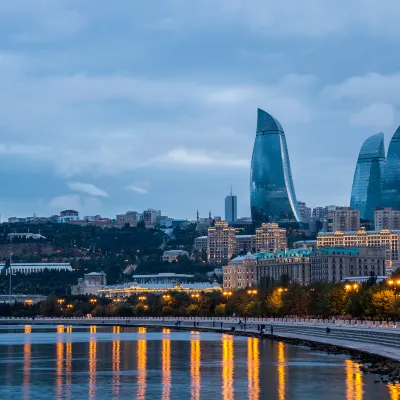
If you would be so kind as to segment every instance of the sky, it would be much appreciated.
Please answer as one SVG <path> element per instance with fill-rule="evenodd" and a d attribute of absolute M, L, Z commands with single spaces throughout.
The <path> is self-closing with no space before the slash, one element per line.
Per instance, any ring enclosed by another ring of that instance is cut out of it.
<path fill-rule="evenodd" d="M 249 216 L 249 184 L 251 153 L 255 136 L 257 107 L 264 109 L 278 119 L 285 130 L 297 199 L 311 206 L 348 205 L 355 166 L 361 145 L 372 134 L 384 131 L 386 148 L 400 121 L 400 23 L 400 3 L 395 0 L 378 1 L 374 0 L 283 0 L 279 2 L 271 0 L 146 0 L 121 0 L 114 2 L 99 0 L 0 0 L 0 212 L 3 220 L 9 216 L 51 215 L 67 208 L 77 209 L 82 216 L 99 214 L 111 217 L 128 210 L 161 209 L 164 216 L 194 219 L 198 208 L 201 216 L 224 214 L 224 199 L 232 187 L 238 197 L 238 216 Z"/>

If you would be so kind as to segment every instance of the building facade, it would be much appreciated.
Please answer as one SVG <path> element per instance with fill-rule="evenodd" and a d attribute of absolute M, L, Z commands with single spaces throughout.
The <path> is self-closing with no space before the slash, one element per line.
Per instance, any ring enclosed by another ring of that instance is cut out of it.
<path fill-rule="evenodd" d="M 234 290 L 243 289 L 252 287 L 257 286 L 258 282 L 257 277 L 257 263 L 256 265 L 257 256 L 255 255 L 249 254 L 245 256 L 239 256 L 231 260 L 229 264 L 223 267 L 223 289 Z"/>
<path fill-rule="evenodd" d="M 378 230 L 388 229 L 391 230 L 400 230 L 400 210 L 394 210 L 390 208 L 383 208 L 385 209 L 376 210 L 374 219 L 375 229 Z"/>
<path fill-rule="evenodd" d="M 56 272 L 65 271 L 72 271 L 71 263 L 11 263 L 11 267 L 6 270 L 7 275 L 11 269 L 12 276 L 18 273 L 24 274 L 37 273 L 44 272 L 45 270 L 52 271 L 58 271 Z"/>
<path fill-rule="evenodd" d="M 389 207 L 395 210 L 400 210 L 400 184 L 399 186 L 400 178 L 400 126 L 396 131 L 391 140 L 389 146 L 388 150 L 384 177 L 383 181 L 382 196 L 381 207 Z"/>
<path fill-rule="evenodd" d="M 277 223 L 263 223 L 261 227 L 256 229 L 256 251 L 261 251 L 273 253 L 287 248 L 287 244 L 286 229 L 282 228 L 281 229 Z"/>
<path fill-rule="evenodd" d="M 235 253 L 238 254 L 244 253 L 247 254 L 248 252 L 252 253 L 256 251 L 256 235 L 236 235 L 236 249 Z"/>
<path fill-rule="evenodd" d="M 361 228 L 359 231 L 339 232 L 341 231 L 331 232 L 320 232 L 317 237 L 317 248 L 330 247 L 381 247 L 385 249 L 386 261 L 386 267 L 390 267 L 397 266 L 399 261 L 399 241 L 400 231 L 391 230 L 371 231 L 367 231 Z"/>
<path fill-rule="evenodd" d="M 194 239 L 194 247 L 197 252 L 207 251 L 208 241 L 208 236 L 201 236 Z"/>
<path fill-rule="evenodd" d="M 311 214 L 312 212 L 310 207 L 307 207 L 306 203 L 301 201 L 298 201 L 298 207 L 301 219 L 304 222 L 309 222 L 311 219 Z"/>
<path fill-rule="evenodd" d="M 227 264 L 236 250 L 236 233 L 234 228 L 229 227 L 227 222 L 220 221 L 216 222 L 214 227 L 210 227 L 208 231 L 207 252 L 208 262 L 212 264 L 222 265 Z"/>
<path fill-rule="evenodd" d="M 332 226 L 331 230 L 334 232 L 339 231 L 356 231 L 360 229 L 360 211 L 352 209 L 348 207 L 340 207 L 335 210 L 329 212 L 329 215 L 332 219 Z"/>
<path fill-rule="evenodd" d="M 378 133 L 368 138 L 363 144 L 360 151 L 354 175 L 350 204 L 350 208 L 360 211 L 360 218 L 372 221 L 374 220 L 374 210 L 381 205 L 382 187 L 386 159 L 385 158 L 384 137 L 383 133 Z"/>
<path fill-rule="evenodd" d="M 180 257 L 184 256 L 189 257 L 189 253 L 187 251 L 179 250 L 169 250 L 163 252 L 162 260 L 165 261 L 171 262 L 175 261 L 175 263 L 178 259 L 178 257 Z"/>
<path fill-rule="evenodd" d="M 158 284 L 173 284 L 173 285 L 193 279 L 195 275 L 187 274 L 165 273 L 158 273 L 160 274 L 138 275 L 133 275 L 134 282 L 141 284 L 145 283 Z"/>
<path fill-rule="evenodd" d="M 225 198 L 225 220 L 226 222 L 231 223 L 237 220 L 237 196 L 234 196 L 231 191 L 231 194 Z"/>
<path fill-rule="evenodd" d="M 359 247 L 355 248 L 347 247 L 334 247 L 332 248 L 324 248 L 315 250 L 311 255 L 311 281 L 340 282 L 349 277 L 364 277 L 372 275 L 377 276 L 381 276 L 385 275 L 385 264 L 386 256 L 385 249 L 380 247 Z"/>
<path fill-rule="evenodd" d="M 105 272 L 91 272 L 93 273 L 84 274 L 84 277 L 78 279 L 78 284 L 71 286 L 71 295 L 98 295 L 100 290 L 104 288 L 107 284 L 107 278 Z"/>
<path fill-rule="evenodd" d="M 256 136 L 253 151 L 251 165 L 250 191 L 251 195 L 250 203 L 253 222 L 259 225 L 266 222 L 293 223 L 301 221 L 299 210 L 294 188 L 291 171 L 288 150 L 286 142 L 285 134 L 281 125 L 273 116 L 258 108 Z"/>

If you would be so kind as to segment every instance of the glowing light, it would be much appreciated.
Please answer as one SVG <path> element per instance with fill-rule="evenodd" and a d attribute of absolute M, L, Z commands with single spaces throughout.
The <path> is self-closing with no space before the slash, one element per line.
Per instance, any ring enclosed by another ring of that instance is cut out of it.
<path fill-rule="evenodd" d="M 92 334 L 96 334 L 97 330 L 97 326 L 95 325 L 91 325 L 89 328 L 89 333 Z"/>
<path fill-rule="evenodd" d="M 119 334 L 120 332 L 120 326 L 113 326 L 113 333 L 115 334 Z"/>
<path fill-rule="evenodd" d="M 387 384 L 387 387 L 389 392 L 390 400 L 400 400 L 400 385 L 398 384 L 392 385 L 394 384 Z"/>
<path fill-rule="evenodd" d="M 60 334 L 64 333 L 64 325 L 57 325 L 57 333 Z"/>
<path fill-rule="evenodd" d="M 201 361 L 200 348 L 200 339 L 191 339 L 191 361 L 190 365 L 191 371 L 191 400 L 199 400 L 200 398 L 201 381 L 200 370 Z"/>
<path fill-rule="evenodd" d="M 26 343 L 24 345 L 24 354 L 23 375 L 23 398 L 27 400 L 31 397 L 29 396 L 30 386 L 31 364 L 31 343 L 27 341 L 31 340 L 30 339 L 29 335 L 26 339 Z M 31 333 L 31 331 L 27 332 L 26 331 L 26 327 L 32 328 L 28 325 L 26 326 L 25 327 L 25 333 Z"/>
<path fill-rule="evenodd" d="M 363 400 L 363 381 L 362 374 L 359 368 L 361 364 L 358 364 L 350 360 L 346 360 L 346 400 Z"/>
<path fill-rule="evenodd" d="M 258 400 L 260 395 L 259 376 L 259 338 L 248 338 L 248 400 Z"/>
<path fill-rule="evenodd" d="M 32 326 L 30 325 L 25 325 L 24 329 L 24 333 L 27 334 L 31 334 L 32 332 Z"/>
<path fill-rule="evenodd" d="M 63 397 L 63 368 L 64 348 L 64 344 L 61 340 L 63 339 L 59 338 L 62 339 L 58 341 L 56 345 L 56 391 L 57 395 L 56 398 L 59 399 Z"/>
<path fill-rule="evenodd" d="M 66 354 L 65 365 L 66 385 L 65 384 L 66 391 L 66 397 L 67 399 L 71 398 L 71 393 L 72 373 L 72 341 L 71 343 L 70 341 L 66 343 Z M 72 327 L 66 329 L 68 333 L 70 328 L 72 333 Z"/>
<path fill-rule="evenodd" d="M 234 361 L 233 340 L 232 336 L 224 334 L 222 337 L 222 394 L 224 400 L 232 400 L 234 397 L 234 389 L 233 385 L 234 369 Z"/>
<path fill-rule="evenodd" d="M 277 367 L 278 371 L 278 399 L 281 400 L 285 400 L 286 396 L 286 368 L 285 361 L 286 363 L 285 354 L 285 344 L 281 342 L 278 342 L 278 363 Z"/>
<path fill-rule="evenodd" d="M 170 329 L 164 328 L 162 331 L 163 336 L 165 335 L 166 338 L 163 337 L 162 342 L 162 396 L 162 400 L 170 400 L 171 382 L 171 342 L 169 338 Z"/>
<path fill-rule="evenodd" d="M 92 336 L 89 342 L 89 389 L 88 398 L 91 399 L 95 399 L 96 397 L 96 380 L 97 358 L 97 345 L 96 338 Z M 90 328 L 96 328 L 95 326 L 91 326 Z"/>
<path fill-rule="evenodd" d="M 147 330 L 146 327 L 139 327 L 138 329 L 138 333 L 141 334 L 145 334 Z"/>

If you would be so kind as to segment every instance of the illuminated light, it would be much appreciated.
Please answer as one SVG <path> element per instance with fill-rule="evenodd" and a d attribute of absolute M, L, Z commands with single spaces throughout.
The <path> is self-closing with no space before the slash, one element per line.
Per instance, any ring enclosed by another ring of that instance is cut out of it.
<path fill-rule="evenodd" d="M 30 325 L 25 325 L 24 329 L 24 333 L 27 334 L 31 334 L 32 332 L 32 326 Z"/>
<path fill-rule="evenodd" d="M 66 301 L 63 299 L 59 299 L 57 300 L 58 304 L 62 304 Z"/>
<path fill-rule="evenodd" d="M 233 340 L 232 336 L 224 334 L 222 337 L 222 395 L 224 400 L 232 400 L 234 397 L 234 387 L 233 383 L 234 375 L 234 361 Z"/>
<path fill-rule="evenodd" d="M 162 343 L 162 396 L 162 400 L 170 400 L 171 384 L 171 340 L 163 338 Z M 163 328 L 162 332 L 165 336 L 170 334 L 170 329 Z"/>
<path fill-rule="evenodd" d="M 397 282 L 397 285 L 400 285 L 400 280 L 397 280 L 396 284 Z"/>
<path fill-rule="evenodd" d="M 66 383 L 65 387 L 66 393 L 66 397 L 67 399 L 71 398 L 71 394 L 72 374 L 72 341 L 71 343 L 70 341 L 66 343 L 66 350 L 65 369 Z M 70 328 L 72 333 L 72 327 L 66 329 L 68 333 Z"/>
<path fill-rule="evenodd" d="M 70 326 L 66 328 L 66 333 L 72 333 L 72 326 Z"/>
<path fill-rule="evenodd" d="M 358 284 L 356 283 L 354 284 L 353 285 L 353 289 L 356 290 L 358 289 Z"/>
<path fill-rule="evenodd" d="M 347 291 L 350 290 L 351 290 L 351 285 L 349 284 L 347 284 L 346 283 L 345 288 Z"/>
<path fill-rule="evenodd" d="M 138 329 L 138 333 L 141 334 L 146 334 L 147 330 L 146 327 L 139 327 Z"/>
<path fill-rule="evenodd" d="M 392 385 L 394 384 L 387 384 L 390 400 L 400 400 L 400 385 L 398 384 Z"/>
<path fill-rule="evenodd" d="M 60 334 L 64 333 L 64 325 L 57 325 L 57 333 Z"/>
<path fill-rule="evenodd" d="M 68 304 L 67 307 L 68 309 L 72 309 L 74 306 L 72 304 Z"/>
<path fill-rule="evenodd" d="M 97 345 L 96 338 L 92 336 L 89 342 L 89 384 L 88 399 L 92 400 L 96 399 L 96 385 L 97 363 Z M 90 328 L 96 328 L 91 326 Z"/>
<path fill-rule="evenodd" d="M 147 371 L 147 341 L 142 339 L 137 341 L 137 372 L 138 386 L 136 399 L 146 399 L 146 389 L 147 383 L 146 385 Z M 140 333 L 146 333 L 145 332 L 138 332 Z M 144 329 L 146 328 L 141 328 Z"/>
<path fill-rule="evenodd" d="M 30 397 L 30 388 L 31 366 L 31 343 L 29 342 L 30 338 L 25 338 L 26 341 L 24 345 L 24 354 L 23 375 L 23 398 L 24 400 L 28 400 Z M 30 332 L 24 332 L 27 333 L 32 333 Z M 26 329 L 28 326 L 26 326 L 25 331 Z"/>
<path fill-rule="evenodd" d="M 120 326 L 113 326 L 113 333 L 115 334 L 119 334 L 120 332 Z"/>
<path fill-rule="evenodd" d="M 60 400 L 63 396 L 63 369 L 64 347 L 64 343 L 60 340 L 63 340 L 60 338 L 56 345 L 56 394 L 57 392 L 56 398 Z"/>
<path fill-rule="evenodd" d="M 278 399 L 281 400 L 285 400 L 286 398 L 286 368 L 285 361 L 286 363 L 285 354 L 285 344 L 281 342 L 278 342 L 278 362 L 277 366 L 278 378 Z"/>
<path fill-rule="evenodd" d="M 26 299 L 24 302 L 25 305 L 27 306 L 31 306 L 33 303 L 34 302 L 30 299 Z"/>
<path fill-rule="evenodd" d="M 97 301 L 98 300 L 93 298 L 88 301 L 91 301 L 89 302 L 93 304 L 97 302 Z"/>
<path fill-rule="evenodd" d="M 394 281 L 393 280 L 389 280 L 388 283 L 389 285 L 393 285 L 394 283 Z"/>
<path fill-rule="evenodd" d="M 278 291 L 278 292 L 282 293 L 283 292 L 283 288 L 279 288 Z"/>
<path fill-rule="evenodd" d="M 360 370 L 360 364 L 355 363 L 351 360 L 345 360 L 346 368 L 346 400 L 363 400 L 363 381 L 362 374 Z"/>
<path fill-rule="evenodd" d="M 200 343 L 200 339 L 191 339 L 191 345 L 190 368 L 191 368 L 190 372 L 191 378 L 191 400 L 199 400 L 200 398 L 201 381 L 200 368 L 201 364 Z"/>
<path fill-rule="evenodd" d="M 97 326 L 95 325 L 91 325 L 89 328 L 89 333 L 92 334 L 96 334 L 97 332 Z"/>
<path fill-rule="evenodd" d="M 112 343 L 112 395 L 118 397 L 119 397 L 120 389 L 120 340 L 113 340 Z M 116 326 L 112 328 L 121 328 Z"/>
<path fill-rule="evenodd" d="M 260 395 L 259 376 L 260 369 L 259 368 L 259 338 L 248 338 L 248 363 L 247 361 L 248 367 L 248 400 L 258 400 Z"/>

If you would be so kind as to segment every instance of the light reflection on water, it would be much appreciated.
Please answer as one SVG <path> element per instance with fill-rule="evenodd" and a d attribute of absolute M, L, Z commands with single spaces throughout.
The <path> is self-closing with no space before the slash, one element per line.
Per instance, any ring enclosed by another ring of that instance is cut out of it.
<path fill-rule="evenodd" d="M 400 400 L 400 385 L 374 385 L 375 376 L 362 374 L 358 364 L 341 356 L 333 356 L 295 347 L 279 342 L 249 338 L 234 337 L 226 334 L 208 334 L 196 332 L 175 332 L 165 328 L 161 331 L 138 328 L 91 326 L 86 328 L 57 325 L 43 333 L 35 326 L 27 325 L 17 328 L 24 336 L 15 335 L 15 343 L 1 345 L 4 331 L 0 330 L 0 376 L 5 377 L 0 383 L 0 398 L 19 399 L 122 399 L 128 398 L 169 400 L 177 398 L 196 400 L 209 399 L 233 400 L 238 399 L 260 400 L 266 398 L 274 400 L 307 399 L 319 399 L 322 394 L 325 400 L 376 400 L 385 399 Z M 53 336 L 53 344 L 48 339 L 43 343 L 34 340 L 39 335 L 48 335 L 49 331 Z"/>

